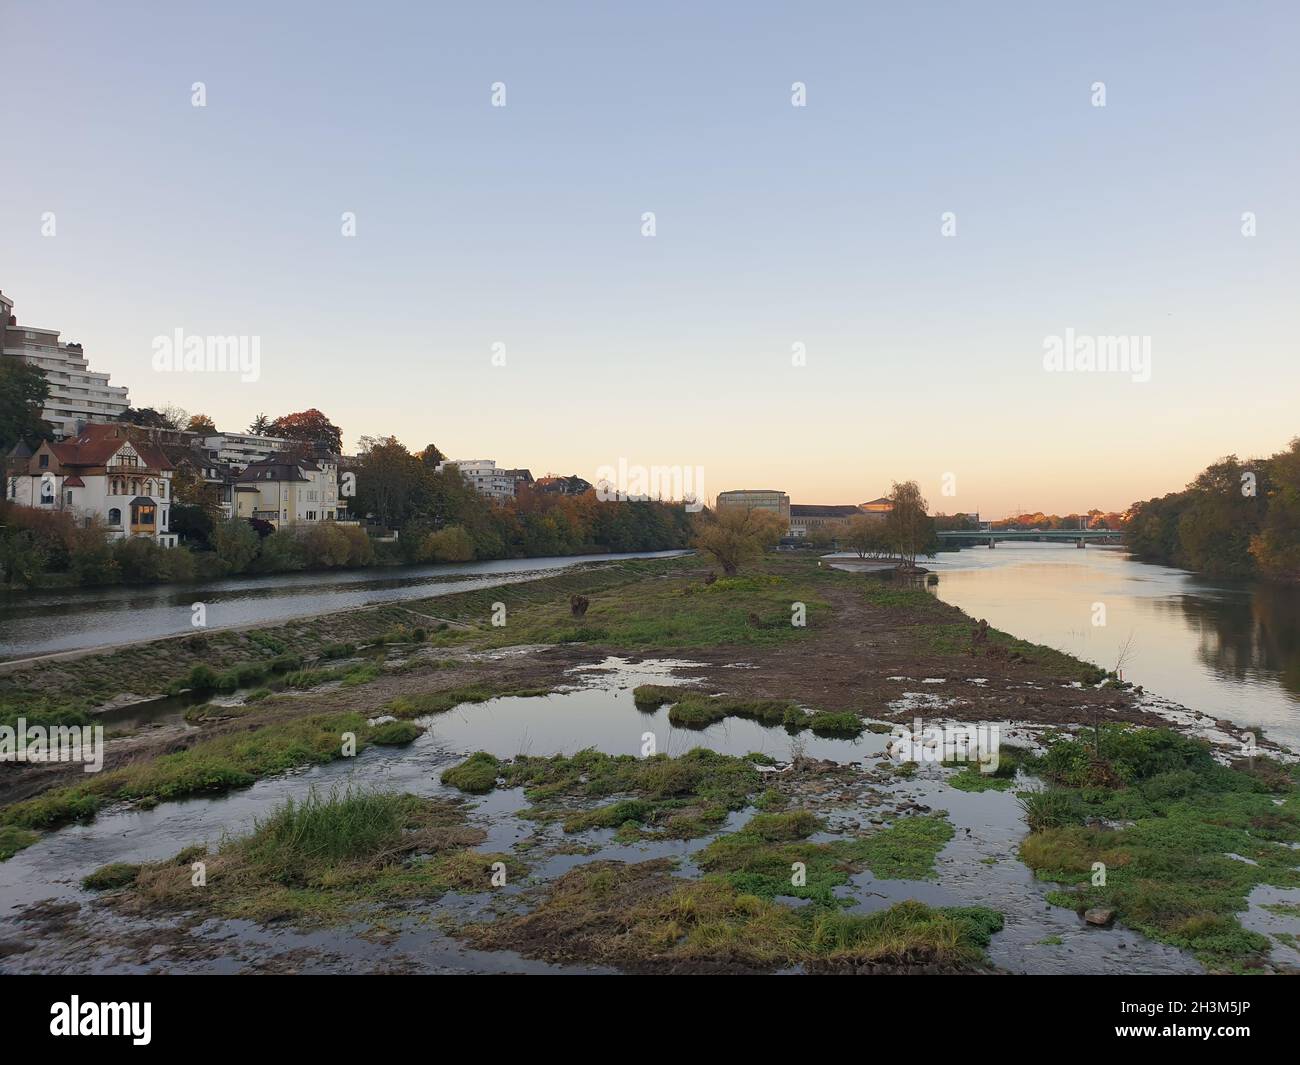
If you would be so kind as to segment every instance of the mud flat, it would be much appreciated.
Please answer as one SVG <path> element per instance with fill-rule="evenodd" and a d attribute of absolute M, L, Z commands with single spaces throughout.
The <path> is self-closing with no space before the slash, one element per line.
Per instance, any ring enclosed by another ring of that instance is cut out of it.
<path fill-rule="evenodd" d="M 99 775 L 64 766 L 0 768 L 0 956 L 4 972 L 468 971 L 1132 972 L 1287 971 L 1300 964 L 1299 808 L 1293 756 L 1267 742 L 1243 759 L 1241 731 L 1136 693 L 1092 665 L 981 626 L 912 585 L 821 568 L 812 560 L 771 556 L 750 574 L 706 583 L 707 568 L 694 558 L 617 563 L 521 585 L 440 597 L 435 621 L 415 603 L 207 637 L 182 655 L 143 648 L 5 677 L 0 706 L 72 721 L 124 696 L 173 698 L 161 720 L 123 712 Z M 997 739 L 993 760 L 962 744 Z M 584 616 L 573 616 L 570 595 L 590 600 Z M 793 603 L 803 603 L 806 626 L 791 625 Z"/>

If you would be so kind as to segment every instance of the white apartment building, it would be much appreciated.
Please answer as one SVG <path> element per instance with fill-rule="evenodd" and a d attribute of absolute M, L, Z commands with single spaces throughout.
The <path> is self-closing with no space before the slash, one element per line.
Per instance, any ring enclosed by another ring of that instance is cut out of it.
<path fill-rule="evenodd" d="M 5 358 L 18 358 L 39 368 L 45 375 L 50 393 L 41 417 L 53 425 L 57 439 L 76 437 L 84 425 L 111 421 L 129 407 L 128 389 L 110 385 L 108 373 L 90 371 L 80 343 L 60 343 L 58 330 L 20 326 L 13 312 L 14 302 L 0 291 L 0 348 Z"/>
<path fill-rule="evenodd" d="M 11 456 L 5 496 L 18 505 L 69 513 L 78 524 L 89 527 L 96 517 L 108 527 L 110 538 L 148 537 L 167 547 L 176 546 L 177 536 L 169 531 L 173 466 L 163 452 L 151 442 L 129 439 L 127 427 L 97 424 L 87 426 L 74 438 L 59 442 L 44 441 L 34 453 L 21 444 Z"/>
<path fill-rule="evenodd" d="M 481 494 L 499 502 L 514 498 L 515 494 L 515 470 L 498 469 L 494 460 L 476 459 L 474 460 L 445 460 L 437 466 L 437 472 L 443 472 L 449 467 L 457 469 L 467 482 Z"/>
<path fill-rule="evenodd" d="M 249 434 L 222 433 L 205 436 L 202 445 L 209 458 L 229 465 L 239 472 L 252 463 L 261 462 L 287 449 L 291 443 L 288 439 Z"/>
<path fill-rule="evenodd" d="M 337 466 L 337 458 L 320 454 L 310 457 L 279 453 L 248 465 L 233 485 L 235 517 L 263 519 L 276 527 L 340 520 Z"/>

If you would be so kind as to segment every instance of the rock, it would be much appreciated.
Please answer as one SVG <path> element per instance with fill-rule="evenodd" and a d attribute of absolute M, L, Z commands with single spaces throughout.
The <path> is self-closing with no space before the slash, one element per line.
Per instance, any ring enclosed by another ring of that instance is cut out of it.
<path fill-rule="evenodd" d="M 1099 907 L 1095 907 L 1087 910 L 1084 915 L 1084 919 L 1087 924 L 1103 927 L 1108 926 L 1113 922 L 1115 915 L 1115 910 L 1111 908 Z"/>

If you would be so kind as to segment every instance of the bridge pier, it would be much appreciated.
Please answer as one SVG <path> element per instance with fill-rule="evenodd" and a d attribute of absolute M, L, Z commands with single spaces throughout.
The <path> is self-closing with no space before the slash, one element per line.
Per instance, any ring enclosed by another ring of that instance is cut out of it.
<path fill-rule="evenodd" d="M 1086 543 L 1084 539 L 1081 538 L 1076 541 L 1076 548 L 1082 549 L 1086 547 Z"/>
<path fill-rule="evenodd" d="M 988 543 L 988 549 L 995 549 L 995 542 L 996 542 L 994 538 L 990 537 Z"/>

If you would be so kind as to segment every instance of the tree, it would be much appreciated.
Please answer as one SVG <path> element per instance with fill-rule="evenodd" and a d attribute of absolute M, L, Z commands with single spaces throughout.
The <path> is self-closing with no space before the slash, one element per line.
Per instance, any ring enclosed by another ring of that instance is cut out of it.
<path fill-rule="evenodd" d="M 1 358 L 0 363 L 0 458 L 21 441 L 33 447 L 41 440 L 52 437 L 52 427 L 40 417 L 47 400 L 49 389 L 44 373 L 37 367 L 15 358 Z"/>
<path fill-rule="evenodd" d="M 1260 532 L 1252 539 L 1250 549 L 1262 576 L 1271 580 L 1300 583 L 1300 436 L 1291 441 L 1289 450 L 1275 455 L 1269 461 L 1269 484 L 1266 501 L 1267 509 Z"/>
<path fill-rule="evenodd" d="M 34 534 L 27 530 L 17 530 L 0 537 L 0 571 L 3 571 L 6 583 L 34 585 L 39 575 L 46 569 L 47 552 Z"/>
<path fill-rule="evenodd" d="M 928 504 L 915 481 L 893 483 L 890 500 L 893 506 L 886 520 L 886 529 L 889 541 L 901 559 L 900 568 L 914 568 L 917 555 L 923 554 L 930 558 L 936 553 L 938 540 L 933 521 L 928 515 Z"/>
<path fill-rule="evenodd" d="M 210 536 L 218 558 L 229 573 L 242 573 L 257 555 L 261 538 L 248 521 L 233 518 L 217 525 Z"/>
<path fill-rule="evenodd" d="M 129 407 L 117 416 L 116 420 L 121 422 L 146 428 L 166 429 L 171 427 L 166 416 L 152 407 L 140 408 Z"/>
<path fill-rule="evenodd" d="M 335 425 L 319 410 L 312 408 L 304 411 L 282 416 L 270 424 L 268 434 L 307 444 L 321 444 L 334 454 L 342 454 L 342 434 L 340 429 Z"/>
<path fill-rule="evenodd" d="M 865 515 L 861 515 L 851 520 L 846 538 L 847 545 L 858 554 L 859 558 L 878 557 L 887 553 L 889 549 L 889 539 L 885 521 Z"/>
<path fill-rule="evenodd" d="M 420 452 L 420 460 L 428 467 L 435 468 L 440 463 L 445 461 L 445 454 L 431 442 Z"/>
<path fill-rule="evenodd" d="M 462 526 L 452 525 L 436 532 L 430 533 L 424 540 L 423 551 L 427 557 L 442 562 L 460 562 L 473 560 L 474 555 L 474 543 L 468 532 Z"/>
<path fill-rule="evenodd" d="M 400 527 L 410 517 L 416 501 L 413 496 L 421 482 L 421 462 L 409 453 L 396 437 L 376 437 L 362 436 L 358 442 L 359 460 L 356 472 L 356 494 L 351 506 L 360 514 L 374 514 L 380 525 L 386 528 Z"/>
<path fill-rule="evenodd" d="M 265 413 L 258 413 L 249 427 L 249 433 L 253 435 L 264 436 L 270 435 L 271 421 Z"/>
<path fill-rule="evenodd" d="M 766 548 L 775 546 L 786 532 L 785 523 L 772 511 L 738 506 L 725 506 L 712 511 L 704 510 L 696 516 L 693 545 L 704 555 L 721 566 L 726 576 L 735 576 L 740 567 L 758 559 Z"/>
<path fill-rule="evenodd" d="M 215 527 L 215 523 L 211 514 L 202 506 L 180 502 L 179 492 L 175 492 L 175 499 L 171 508 L 169 525 L 170 531 L 177 534 L 181 542 L 191 544 L 204 549 L 209 548 Z"/>
<path fill-rule="evenodd" d="M 207 434 L 215 434 L 217 431 L 217 427 L 214 421 L 208 416 L 204 414 L 196 414 L 190 417 L 186 427 L 187 431 L 191 432 Z"/>
<path fill-rule="evenodd" d="M 171 403 L 163 407 L 160 414 L 164 423 L 162 428 L 174 430 L 182 430 L 189 420 L 189 414 L 183 409 Z"/>

